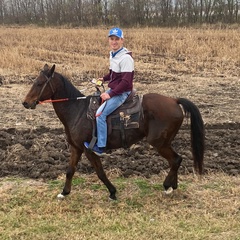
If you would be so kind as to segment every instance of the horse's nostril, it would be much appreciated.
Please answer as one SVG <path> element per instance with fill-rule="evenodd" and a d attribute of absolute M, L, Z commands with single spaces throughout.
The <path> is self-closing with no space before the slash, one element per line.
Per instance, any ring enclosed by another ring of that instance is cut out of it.
<path fill-rule="evenodd" d="M 28 103 L 26 102 L 24 102 L 22 103 L 25 108 L 28 108 Z"/>

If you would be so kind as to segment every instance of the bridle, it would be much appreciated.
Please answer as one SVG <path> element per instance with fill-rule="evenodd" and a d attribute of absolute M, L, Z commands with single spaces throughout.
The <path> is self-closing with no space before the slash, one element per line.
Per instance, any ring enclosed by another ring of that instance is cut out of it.
<path fill-rule="evenodd" d="M 40 101 L 40 99 L 47 85 L 49 84 L 53 94 L 55 93 L 55 90 L 53 86 L 51 81 L 54 77 L 54 73 L 49 77 L 47 77 L 42 71 L 42 73 L 46 80 L 43 86 L 37 99 L 31 106 L 31 108 L 35 108 L 37 104 L 50 103 L 59 102 L 63 102 L 71 100 L 82 100 L 87 98 L 86 96 L 82 96 L 71 98 L 52 99 L 48 99 L 46 100 Z M 92 95 L 88 95 L 91 97 L 94 97 L 99 96 L 95 94 Z M 100 91 L 98 87 L 97 86 L 97 91 Z M 100 96 L 100 94 L 98 95 Z"/>
<path fill-rule="evenodd" d="M 46 80 L 43 86 L 37 99 L 35 103 L 38 104 L 40 101 L 40 99 L 47 85 L 49 84 L 53 94 L 55 93 L 53 86 L 51 82 L 52 78 L 54 77 L 54 73 L 49 77 L 48 77 L 44 74 L 42 72 L 43 76 L 47 79 Z"/>

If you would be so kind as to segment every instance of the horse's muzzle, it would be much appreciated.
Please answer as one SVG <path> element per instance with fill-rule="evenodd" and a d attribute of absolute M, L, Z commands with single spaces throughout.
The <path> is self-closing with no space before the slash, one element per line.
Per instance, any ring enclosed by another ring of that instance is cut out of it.
<path fill-rule="evenodd" d="M 38 101 L 33 102 L 32 104 L 30 104 L 26 102 L 24 102 L 22 103 L 25 108 L 30 109 L 35 109 L 37 104 L 38 104 Z"/>

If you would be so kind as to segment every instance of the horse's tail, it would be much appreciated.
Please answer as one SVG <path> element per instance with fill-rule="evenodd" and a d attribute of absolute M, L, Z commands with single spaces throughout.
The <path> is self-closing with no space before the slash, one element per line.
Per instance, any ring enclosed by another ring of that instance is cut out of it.
<path fill-rule="evenodd" d="M 199 110 L 195 104 L 188 100 L 183 98 L 177 98 L 177 103 L 181 105 L 183 107 L 186 117 L 190 112 L 191 126 L 191 144 L 192 152 L 194 160 L 194 165 L 195 169 L 198 169 L 199 174 L 202 174 L 203 170 L 204 147 L 204 140 L 205 136 L 204 129 L 204 125 L 201 114 L 200 114 Z"/>

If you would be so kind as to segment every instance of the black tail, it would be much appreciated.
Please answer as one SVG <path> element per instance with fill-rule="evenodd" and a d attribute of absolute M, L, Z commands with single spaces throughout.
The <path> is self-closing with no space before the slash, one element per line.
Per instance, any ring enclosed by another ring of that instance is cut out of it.
<path fill-rule="evenodd" d="M 190 113 L 191 125 L 191 142 L 192 152 L 194 160 L 194 165 L 195 169 L 198 169 L 200 175 L 203 171 L 204 146 L 204 139 L 205 135 L 204 130 L 204 125 L 201 114 L 200 114 L 199 110 L 195 104 L 188 100 L 183 98 L 177 98 L 177 103 L 182 105 L 183 108 L 186 115 Z"/>

